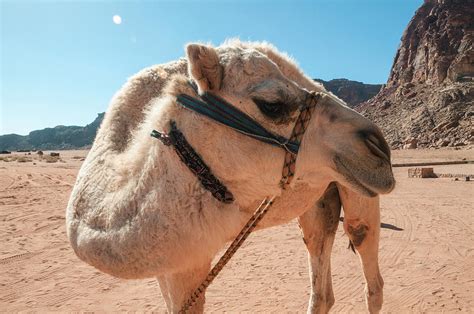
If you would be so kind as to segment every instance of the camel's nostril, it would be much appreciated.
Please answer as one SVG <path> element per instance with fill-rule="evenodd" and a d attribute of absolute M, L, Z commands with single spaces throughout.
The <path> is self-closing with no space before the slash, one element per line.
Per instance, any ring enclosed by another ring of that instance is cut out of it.
<path fill-rule="evenodd" d="M 367 131 L 361 131 L 360 133 L 363 138 L 366 145 L 372 154 L 376 156 L 389 162 L 390 164 L 390 149 L 388 145 L 382 135 L 377 132 Z"/>
<path fill-rule="evenodd" d="M 387 161 L 390 162 L 390 158 L 388 154 L 383 151 L 379 145 L 378 145 L 373 141 L 369 139 L 366 139 L 365 142 L 367 146 L 372 153 L 378 157 Z"/>

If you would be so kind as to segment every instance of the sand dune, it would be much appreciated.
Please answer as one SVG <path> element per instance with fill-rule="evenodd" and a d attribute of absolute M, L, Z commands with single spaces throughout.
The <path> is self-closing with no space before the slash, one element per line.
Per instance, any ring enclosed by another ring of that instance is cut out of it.
<path fill-rule="evenodd" d="M 113 278 L 100 272 L 78 260 L 68 245 L 65 233 L 64 210 L 85 150 L 62 152 L 61 162 L 49 163 L 35 159 L 34 162 L 0 161 L 0 311 L 10 312 L 30 310 L 39 311 L 165 311 L 165 305 L 155 280 L 126 281 Z M 408 179 L 406 168 L 394 168 L 399 185 L 393 193 L 382 198 L 382 220 L 389 229 L 382 229 L 380 254 L 382 275 L 385 281 L 385 295 L 384 312 L 474 312 L 474 183 L 449 179 Z M 305 312 L 309 293 L 309 283 L 306 253 L 298 227 L 293 223 L 254 233 L 208 290 L 206 310 L 210 312 Z M 333 312 L 364 312 L 363 279 L 357 256 L 347 249 L 347 238 L 339 227 L 332 258 L 333 279 L 336 301 Z M 474 151 L 437 150 L 433 151 L 398 151 L 394 153 L 394 162 L 408 162 L 430 160 L 474 159 Z M 474 174 L 474 164 L 435 167 L 435 172 Z"/>

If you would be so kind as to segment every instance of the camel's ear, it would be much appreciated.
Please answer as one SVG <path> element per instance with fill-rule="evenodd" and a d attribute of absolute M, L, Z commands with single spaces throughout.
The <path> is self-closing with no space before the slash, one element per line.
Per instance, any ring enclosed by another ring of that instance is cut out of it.
<path fill-rule="evenodd" d="M 216 51 L 213 47 L 196 44 L 188 44 L 186 50 L 188 61 L 188 68 L 189 74 L 195 81 L 198 85 L 200 92 L 203 92 L 211 90 L 218 90 L 220 89 L 223 77 L 223 69 L 221 65 Z"/>

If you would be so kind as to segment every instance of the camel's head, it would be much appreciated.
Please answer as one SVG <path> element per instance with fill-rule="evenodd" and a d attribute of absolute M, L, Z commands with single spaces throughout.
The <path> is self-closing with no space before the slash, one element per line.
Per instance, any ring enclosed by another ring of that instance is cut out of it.
<path fill-rule="evenodd" d="M 343 102 L 325 91 L 302 74 L 289 59 L 286 66 L 283 57 L 273 50 L 271 54 L 253 47 L 240 45 L 226 45 L 216 48 L 204 45 L 192 44 L 186 46 L 189 76 L 197 83 L 200 93 L 209 92 L 224 99 L 253 118 L 273 133 L 289 138 L 301 108 L 308 96 L 308 89 L 318 90 L 324 93 L 317 105 L 305 134 L 297 157 L 295 178 L 293 182 L 303 182 L 313 186 L 327 186 L 328 182 L 334 181 L 367 195 L 390 192 L 395 185 L 390 162 L 390 150 L 379 129 L 370 121 L 351 109 L 345 106 Z M 277 189 L 283 165 L 284 150 L 261 142 L 238 133 L 231 129 L 194 114 L 185 122 L 188 126 L 187 136 L 195 143 L 199 142 L 199 152 L 223 181 L 231 185 L 248 186 L 248 193 L 252 193 L 255 188 L 252 184 L 258 184 L 258 188 L 265 192 L 274 192 L 270 188 Z"/>

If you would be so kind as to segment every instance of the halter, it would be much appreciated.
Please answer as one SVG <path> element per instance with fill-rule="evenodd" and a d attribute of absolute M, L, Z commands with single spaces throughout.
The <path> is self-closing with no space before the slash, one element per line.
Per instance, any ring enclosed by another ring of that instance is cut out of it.
<path fill-rule="evenodd" d="M 177 103 L 186 108 L 205 116 L 214 121 L 231 128 L 240 133 L 265 143 L 279 147 L 285 150 L 285 156 L 280 187 L 285 190 L 290 184 L 294 176 L 297 156 L 301 142 L 314 110 L 322 94 L 314 92 L 308 92 L 304 103 L 301 108 L 290 138 L 286 138 L 265 129 L 262 125 L 245 113 L 223 99 L 208 92 L 199 95 L 195 82 L 189 83 L 200 99 L 184 94 L 177 95 Z M 212 173 L 210 169 L 187 141 L 182 133 L 178 130 L 175 121 L 170 121 L 171 131 L 167 134 L 153 130 L 151 135 L 161 141 L 168 146 L 172 146 L 180 158 L 196 176 L 204 188 L 210 191 L 215 198 L 224 203 L 231 203 L 235 200 L 232 194 Z M 198 288 L 194 291 L 181 308 L 180 313 L 186 313 L 215 278 L 271 207 L 276 196 L 270 198 L 266 197 L 240 232 Z"/>
<path fill-rule="evenodd" d="M 302 139 L 318 101 L 322 97 L 322 93 L 308 92 L 304 103 L 301 108 L 290 138 L 275 134 L 264 127 L 258 122 L 225 100 L 208 92 L 199 95 L 197 87 L 193 81 L 188 82 L 200 99 L 184 94 L 177 95 L 176 102 L 185 108 L 205 116 L 213 121 L 231 128 L 240 133 L 265 143 L 282 148 L 286 151 L 280 187 L 284 189 L 290 184 L 294 176 L 296 159 Z M 218 179 L 213 176 L 209 168 L 186 140 L 183 135 L 178 129 L 174 121 L 170 121 L 171 131 L 167 134 L 153 130 L 150 135 L 159 139 L 166 145 L 172 145 L 182 160 L 200 180 L 204 188 L 208 189 L 219 201 L 227 203 L 233 201 L 233 196 Z M 202 173 L 209 178 L 203 179 Z M 190 152 L 184 155 L 182 151 Z M 216 194 L 216 190 L 221 191 Z"/>

